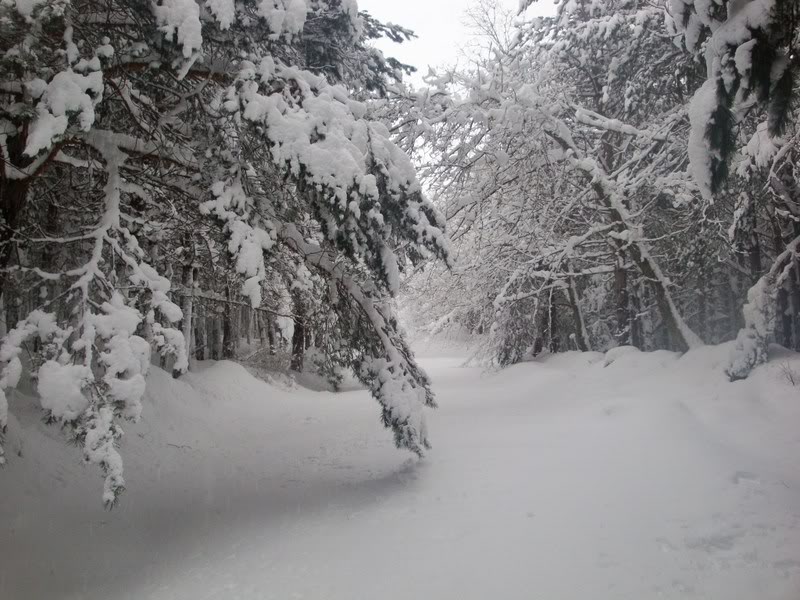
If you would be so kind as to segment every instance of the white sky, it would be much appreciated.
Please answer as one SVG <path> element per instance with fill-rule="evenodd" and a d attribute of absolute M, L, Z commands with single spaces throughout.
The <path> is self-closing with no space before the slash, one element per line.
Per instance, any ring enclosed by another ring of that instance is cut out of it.
<path fill-rule="evenodd" d="M 417 34 L 417 38 L 401 44 L 383 41 L 377 45 L 386 54 L 417 67 L 418 73 L 413 79 L 415 83 L 420 83 L 419 77 L 427 72 L 427 67 L 456 63 L 459 59 L 460 51 L 469 41 L 470 34 L 468 28 L 464 23 L 464 13 L 468 7 L 474 4 L 475 0 L 358 0 L 359 9 L 367 11 L 382 22 L 396 23 L 412 30 Z M 554 14 L 555 8 L 552 0 L 538 0 L 524 13 L 527 17 Z M 500 4 L 516 13 L 519 0 L 497 0 Z"/>

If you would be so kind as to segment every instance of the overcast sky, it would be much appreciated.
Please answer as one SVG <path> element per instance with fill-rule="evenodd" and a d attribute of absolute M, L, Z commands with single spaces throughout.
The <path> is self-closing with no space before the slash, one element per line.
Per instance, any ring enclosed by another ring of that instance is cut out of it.
<path fill-rule="evenodd" d="M 469 29 L 465 24 L 464 12 L 476 0 L 358 0 L 359 9 L 368 11 L 371 15 L 384 22 L 392 22 L 414 30 L 418 38 L 400 45 L 385 41 L 378 45 L 388 55 L 394 56 L 405 63 L 415 65 L 422 75 L 426 73 L 428 65 L 433 66 L 456 63 L 459 58 L 459 50 L 469 43 Z M 552 0 L 538 0 L 525 12 L 526 16 L 554 14 L 555 10 Z M 517 9 L 519 0 L 499 0 L 500 4 L 513 11 Z M 415 82 L 419 82 L 415 76 Z"/>

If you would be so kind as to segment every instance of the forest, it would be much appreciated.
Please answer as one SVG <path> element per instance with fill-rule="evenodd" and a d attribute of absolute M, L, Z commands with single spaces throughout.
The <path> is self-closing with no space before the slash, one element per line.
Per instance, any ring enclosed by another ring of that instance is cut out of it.
<path fill-rule="evenodd" d="M 35 493 L 26 482 L 41 465 L 89 465 L 68 484 L 119 519 L 138 490 L 126 480 L 128 444 L 136 470 L 156 466 L 134 438 L 171 422 L 193 440 L 217 425 L 232 449 L 243 431 L 232 425 L 256 398 L 298 398 L 265 407 L 276 436 L 292 409 L 336 423 L 342 436 L 363 434 L 334 408 L 355 393 L 368 393 L 393 446 L 420 462 L 447 452 L 455 392 L 448 387 L 442 409 L 437 378 L 451 373 L 425 351 L 457 345 L 462 367 L 487 403 L 504 384 L 480 384 L 487 373 L 504 383 L 539 365 L 581 375 L 619 363 L 619 382 L 637 381 L 637 398 L 663 375 L 641 376 L 645 365 L 684 361 L 672 378 L 696 382 L 669 397 L 731 397 L 732 407 L 705 421 L 745 423 L 746 392 L 782 404 L 735 442 L 759 432 L 776 440 L 771 461 L 792 500 L 800 499 L 796 466 L 800 351 L 800 6 L 793 0 L 557 0 L 544 16 L 531 15 L 544 0 L 522 0 L 513 8 L 494 0 L 476 0 L 464 16 L 473 34 L 470 49 L 458 63 L 424 70 L 380 49 L 414 41 L 413 27 L 383 19 L 351 0 L 1 0 L 0 22 L 0 467 L 0 512 L 0 521 L 17 522 L 25 498 L 46 494 L 51 485 L 40 474 Z M 756 506 L 787 534 L 779 545 L 768 535 L 757 543 L 785 549 L 754 587 L 677 587 L 665 597 L 793 599 L 800 590 L 800 526 L 795 509 Z M 0 597 L 91 597 L 15 586 L 0 567 Z M 573 394 L 531 370 L 529 387 L 533 403 Z M 384 597 L 345 585 L 337 593 L 276 591 L 274 597 Z M 483 405 L 468 438 L 480 439 L 481 423 L 516 414 L 513 407 Z M 527 597 L 519 589 L 465 594 L 445 587 L 428 598 Z M 0 538 L 0 566 L 15 551 L 10 529 Z M 215 398 L 190 409 L 176 399 L 209 393 Z M 382 435 L 371 404 L 363 435 Z M 749 469 L 736 470 L 736 484 L 758 480 Z M 172 596 L 149 591 L 135 597 L 199 597 L 184 590 Z M 199 447 L 164 436 L 164 448 Z M 346 446 L 336 460 L 353 460 L 359 446 Z M 783 587 L 769 588 L 773 568 L 781 570 Z M 552 588 L 544 597 L 589 597 Z M 267 598 L 268 585 L 239 597 Z M 243 408 L 228 400 L 241 389 Z M 130 597 L 106 588 L 104 597 Z"/>

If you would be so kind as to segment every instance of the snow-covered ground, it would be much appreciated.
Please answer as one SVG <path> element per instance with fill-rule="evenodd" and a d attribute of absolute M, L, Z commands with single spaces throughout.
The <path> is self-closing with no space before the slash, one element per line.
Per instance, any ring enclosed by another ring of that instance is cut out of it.
<path fill-rule="evenodd" d="M 728 600 L 795 600 L 800 597 L 800 358 L 780 355 L 747 381 L 729 384 L 722 373 L 728 347 L 696 350 L 680 358 L 669 353 L 566 354 L 492 373 L 461 367 L 457 358 L 427 358 L 422 361 L 433 378 L 441 409 L 428 414 L 434 449 L 422 462 L 394 449 L 389 433 L 379 426 L 377 405 L 362 390 L 334 394 L 269 386 L 233 363 L 210 364 L 178 381 L 153 368 L 142 423 L 127 426 L 123 449 L 128 487 L 120 506 L 109 514 L 100 507 L 101 483 L 95 469 L 79 466 L 79 450 L 64 446 L 58 429 L 41 424 L 32 399 L 18 393 L 12 401 L 8 465 L 0 474 L 0 599 L 21 599 L 364 599 L 605 599 L 694 598 Z"/>

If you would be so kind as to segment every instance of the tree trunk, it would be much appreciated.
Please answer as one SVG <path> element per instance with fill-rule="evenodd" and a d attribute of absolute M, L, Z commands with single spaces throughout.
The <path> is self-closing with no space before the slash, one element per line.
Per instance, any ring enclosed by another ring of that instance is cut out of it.
<path fill-rule="evenodd" d="M 792 348 L 793 321 L 790 313 L 788 288 L 792 278 L 790 274 L 782 283 L 777 286 L 776 295 L 776 315 L 780 324 L 779 330 L 776 334 L 776 341 L 786 348 Z M 778 222 L 774 222 L 773 229 L 774 240 L 777 248 L 785 248 L 787 244 L 784 242 L 783 231 Z"/>
<path fill-rule="evenodd" d="M 253 309 L 249 307 L 243 307 L 242 310 L 243 313 L 242 316 L 243 327 L 245 332 L 246 340 L 248 347 L 252 344 L 252 319 Z"/>
<path fill-rule="evenodd" d="M 267 344 L 267 338 L 264 324 L 265 316 L 261 311 L 255 311 L 254 317 L 256 330 L 259 340 L 260 346 L 263 347 Z"/>
<path fill-rule="evenodd" d="M 574 277 L 568 277 L 568 286 L 565 291 L 567 296 L 568 302 L 571 308 L 576 331 L 574 336 L 577 347 L 580 351 L 587 351 L 591 348 L 590 338 L 587 332 L 582 310 L 580 304 L 580 299 Z M 566 268 L 569 270 L 569 263 Z"/>
<path fill-rule="evenodd" d="M 201 314 L 194 319 L 195 325 L 195 360 L 205 360 L 206 356 L 206 350 L 208 342 L 207 337 L 207 319 L 202 314 L 205 311 L 201 311 Z M 201 302 L 201 308 L 203 305 Z"/>
<path fill-rule="evenodd" d="M 305 328 L 303 318 L 296 318 L 292 340 L 292 351 L 290 368 L 295 371 L 299 372 L 302 371 L 304 359 L 305 345 Z"/>
<path fill-rule="evenodd" d="M 630 337 L 631 345 L 641 350 L 645 350 L 644 336 L 641 309 L 641 302 L 639 296 L 639 287 L 637 284 L 629 295 L 630 313 Z"/>
<path fill-rule="evenodd" d="M 791 298 L 792 309 L 791 314 L 794 343 L 792 349 L 796 351 L 800 351 L 800 263 L 796 259 L 793 268 L 793 277 L 790 277 L 792 291 Z"/>
<path fill-rule="evenodd" d="M 548 318 L 549 349 L 552 354 L 560 351 L 559 327 L 557 307 L 556 303 L 554 302 L 553 291 L 551 288 L 549 295 Z"/>
<path fill-rule="evenodd" d="M 7 138 L 6 154 L 0 148 L 0 215 L 3 219 L 0 223 L 0 291 L 4 291 L 7 277 L 7 268 L 12 258 L 14 247 L 12 240 L 20 224 L 22 215 L 25 209 L 28 193 L 34 177 L 27 177 L 18 179 L 6 178 L 6 164 L 12 165 L 11 171 L 29 166 L 33 160 L 23 155 L 27 134 L 27 124 L 24 131 L 19 135 Z"/>
<path fill-rule="evenodd" d="M 222 360 L 222 347 L 223 345 L 221 333 L 221 319 L 219 314 L 215 310 L 214 314 L 209 316 L 208 319 L 210 320 L 211 342 L 210 348 L 212 360 Z"/>
<path fill-rule="evenodd" d="M 306 313 L 304 304 L 298 297 L 294 297 L 294 329 L 292 339 L 292 347 L 290 369 L 299 372 L 303 370 L 304 355 L 306 347 Z"/>
<path fill-rule="evenodd" d="M 234 332 L 233 321 L 230 312 L 226 310 L 223 314 L 222 323 L 222 359 L 233 359 L 235 355 Z"/>
<path fill-rule="evenodd" d="M 182 304 L 181 308 L 183 313 L 182 326 L 182 330 L 184 337 L 187 355 L 190 367 L 194 356 L 193 351 L 194 347 L 193 340 L 193 319 L 195 268 L 192 264 L 187 264 L 183 266 L 183 287 L 184 285 Z"/>
<path fill-rule="evenodd" d="M 625 264 L 625 252 L 618 248 L 616 256 L 617 260 L 614 271 L 613 293 L 615 301 L 615 327 L 614 336 L 618 345 L 631 345 L 630 329 L 631 319 L 629 306 L 628 283 L 628 274 Z"/>
<path fill-rule="evenodd" d="M 708 314 L 708 300 L 707 302 L 708 288 L 703 284 L 698 285 L 697 298 L 698 304 L 697 321 L 697 325 L 700 332 L 704 339 L 709 339 Z"/>
<path fill-rule="evenodd" d="M 777 290 L 776 303 L 776 311 L 781 323 L 780 332 L 779 343 L 787 349 L 791 349 L 793 345 L 792 334 L 793 325 L 789 307 L 789 295 L 785 285 Z"/>
<path fill-rule="evenodd" d="M 265 316 L 267 333 L 269 341 L 269 350 L 271 355 L 277 355 L 278 346 L 278 341 L 280 341 L 276 339 L 276 327 L 275 320 L 271 318 Z"/>

